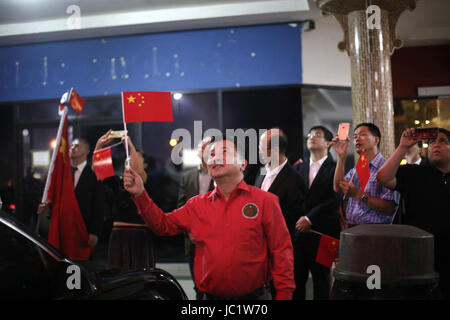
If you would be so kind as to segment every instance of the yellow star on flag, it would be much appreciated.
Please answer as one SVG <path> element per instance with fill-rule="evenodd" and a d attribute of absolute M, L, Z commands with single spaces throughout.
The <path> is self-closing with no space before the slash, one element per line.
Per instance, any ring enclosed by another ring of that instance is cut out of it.
<path fill-rule="evenodd" d="M 134 96 L 130 96 L 127 98 L 129 103 L 134 103 L 135 101 L 135 97 Z"/>

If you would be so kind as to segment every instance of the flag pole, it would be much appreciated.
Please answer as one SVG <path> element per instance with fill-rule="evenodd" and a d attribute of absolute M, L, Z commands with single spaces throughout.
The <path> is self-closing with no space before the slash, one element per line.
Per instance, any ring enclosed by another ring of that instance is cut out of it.
<path fill-rule="evenodd" d="M 57 154 L 60 146 L 61 139 L 64 122 L 68 112 L 68 108 L 66 104 L 65 106 L 62 113 L 58 130 L 55 148 L 52 154 L 52 156 L 48 173 L 41 203 L 46 205 L 48 204 L 48 200 L 47 198 L 48 194 L 48 190 L 50 185 L 53 173 L 54 166 L 56 159 Z M 35 229 L 35 232 L 38 233 L 39 226 L 40 222 L 41 214 L 39 214 Z"/>
<path fill-rule="evenodd" d="M 123 119 L 124 128 L 125 134 L 125 143 L 126 155 L 127 157 L 125 163 L 125 168 L 128 169 L 130 168 L 130 158 L 128 144 L 128 133 L 124 115 L 124 100 L 123 92 L 121 92 L 122 105 Z"/>

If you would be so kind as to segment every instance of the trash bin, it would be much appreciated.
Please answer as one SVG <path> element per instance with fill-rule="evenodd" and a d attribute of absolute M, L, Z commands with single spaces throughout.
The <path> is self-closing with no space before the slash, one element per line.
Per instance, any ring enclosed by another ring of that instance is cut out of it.
<path fill-rule="evenodd" d="M 403 300 L 418 299 L 422 300 L 437 299 L 439 275 L 434 271 L 434 235 L 415 227 L 405 225 L 369 224 L 356 226 L 342 231 L 340 236 L 339 261 L 334 271 L 335 280 L 331 292 L 331 299 L 340 300 Z"/>

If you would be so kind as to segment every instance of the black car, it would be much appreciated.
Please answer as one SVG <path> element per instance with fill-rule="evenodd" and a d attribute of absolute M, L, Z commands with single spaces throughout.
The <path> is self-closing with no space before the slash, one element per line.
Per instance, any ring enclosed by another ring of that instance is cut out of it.
<path fill-rule="evenodd" d="M 176 279 L 164 270 L 158 269 L 125 271 L 108 266 L 101 266 L 89 261 L 71 261 L 46 241 L 8 213 L 0 211 L 0 299 L 78 299 L 101 300 L 108 299 L 159 300 L 187 300 L 187 296 Z"/>

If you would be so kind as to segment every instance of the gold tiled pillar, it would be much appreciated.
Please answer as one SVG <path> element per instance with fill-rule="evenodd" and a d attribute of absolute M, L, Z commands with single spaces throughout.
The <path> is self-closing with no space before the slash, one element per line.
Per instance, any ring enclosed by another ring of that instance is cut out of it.
<path fill-rule="evenodd" d="M 354 125 L 364 122 L 371 122 L 377 125 L 380 129 L 382 137 L 380 147 L 382 154 L 386 157 L 390 156 L 395 149 L 394 134 L 394 118 L 390 56 L 396 48 L 402 47 L 401 41 L 395 38 L 395 26 L 399 16 L 406 8 L 415 9 L 415 0 L 315 0 L 322 13 L 333 15 L 340 24 L 344 32 L 344 40 L 338 44 L 338 49 L 346 51 L 350 58 L 351 62 L 352 88 L 353 120 Z"/>

